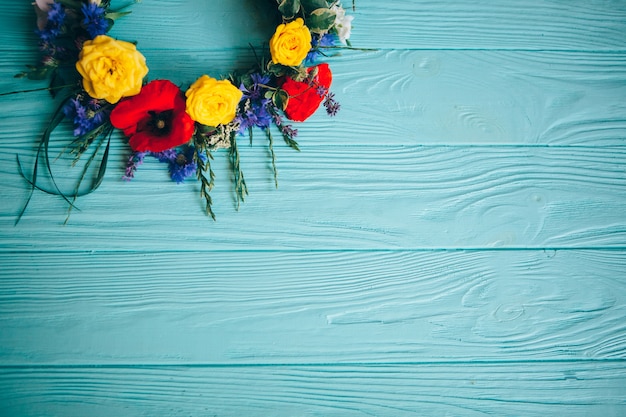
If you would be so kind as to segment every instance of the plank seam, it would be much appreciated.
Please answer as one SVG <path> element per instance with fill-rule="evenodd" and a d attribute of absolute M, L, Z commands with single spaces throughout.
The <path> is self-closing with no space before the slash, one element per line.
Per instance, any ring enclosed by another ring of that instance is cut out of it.
<path fill-rule="evenodd" d="M 626 250 L 626 246 L 609 246 L 587 247 L 513 247 L 499 248 L 477 247 L 445 248 L 366 248 L 316 249 L 279 248 L 273 249 L 228 249 L 192 250 L 68 250 L 49 250 L 27 249 L 0 249 L 0 254 L 48 254 L 65 253 L 94 255 L 145 254 L 176 254 L 241 253 L 353 253 L 428 253 L 432 252 L 439 253 L 468 252 L 506 252 L 510 251 L 525 252 L 597 251 L 621 252 Z"/>
<path fill-rule="evenodd" d="M 142 369 L 165 368 L 276 368 L 299 367 L 334 367 L 338 368 L 357 367 L 402 366 L 442 366 L 465 365 L 475 365 L 479 366 L 490 365 L 558 364 L 581 363 L 624 364 L 626 370 L 626 358 L 611 358 L 599 359 L 589 358 L 576 360 L 568 359 L 508 360 L 488 360 L 484 359 L 472 360 L 426 361 L 402 361 L 380 362 L 322 362 L 300 363 L 296 362 L 284 363 L 202 363 L 195 362 L 183 363 L 118 363 L 96 364 L 52 364 L 48 363 L 18 364 L 6 364 L 0 365 L 0 370 L 41 369 L 122 369 L 131 368 Z"/>

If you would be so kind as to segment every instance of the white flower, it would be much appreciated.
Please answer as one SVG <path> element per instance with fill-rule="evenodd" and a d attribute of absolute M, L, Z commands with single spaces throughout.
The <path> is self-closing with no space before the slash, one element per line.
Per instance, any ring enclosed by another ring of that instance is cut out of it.
<path fill-rule="evenodd" d="M 44 30 L 46 26 L 47 22 L 47 13 L 50 8 L 52 4 L 53 0 L 37 0 L 31 4 L 34 6 L 34 7 L 37 18 L 37 26 L 39 30 Z"/>
<path fill-rule="evenodd" d="M 331 7 L 331 9 L 335 14 L 336 16 L 334 24 L 334 27 L 341 42 L 345 43 L 347 39 L 349 39 L 351 33 L 352 21 L 355 16 L 347 15 L 345 10 L 340 5 L 337 4 Z"/>
<path fill-rule="evenodd" d="M 45 12 L 47 12 L 50 8 L 53 2 L 53 0 L 36 0 L 35 3 L 32 4 L 36 5 L 41 10 Z"/>

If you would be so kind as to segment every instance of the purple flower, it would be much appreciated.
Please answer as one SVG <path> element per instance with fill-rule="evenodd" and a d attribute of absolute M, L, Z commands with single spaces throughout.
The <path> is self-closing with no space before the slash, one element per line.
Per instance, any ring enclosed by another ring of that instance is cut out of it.
<path fill-rule="evenodd" d="M 155 157 L 160 162 L 168 163 L 168 168 L 171 179 L 180 184 L 187 178 L 194 176 L 197 170 L 197 164 L 194 159 L 196 151 L 193 146 L 182 145 L 184 146 L 172 148 L 161 152 L 136 152 L 132 153 L 127 161 L 125 173 L 123 179 L 129 181 L 133 178 L 138 166 L 142 164 L 145 156 L 148 155 Z M 202 161 L 206 161 L 206 156 L 201 154 Z"/>
<path fill-rule="evenodd" d="M 99 35 L 105 34 L 109 28 L 109 23 L 105 17 L 105 9 L 94 3 L 89 2 L 81 6 L 81 11 L 84 17 L 82 22 L 86 29 L 92 39 Z"/>
<path fill-rule="evenodd" d="M 293 128 L 291 124 L 285 124 L 282 117 L 278 113 L 274 113 L 272 116 L 274 123 L 278 128 L 281 133 L 286 137 L 293 139 L 297 136 L 298 130 Z"/>
<path fill-rule="evenodd" d="M 244 102 L 243 110 L 238 113 L 236 120 L 240 124 L 239 133 L 243 133 L 247 130 L 255 126 L 266 130 L 270 125 L 272 121 L 272 116 L 268 109 L 271 101 L 264 96 L 267 89 L 265 86 L 270 82 L 270 76 L 257 73 L 254 73 L 250 75 L 252 85 L 247 89 L 243 83 L 239 88 L 244 94 L 242 98 Z"/>
<path fill-rule="evenodd" d="M 259 127 L 262 129 L 266 129 L 271 125 L 272 117 L 267 108 L 270 101 L 269 99 L 260 99 L 262 100 L 254 101 L 250 100 L 242 113 L 238 114 L 236 118 L 240 125 L 239 133 L 243 133 L 247 130 L 253 127 Z"/>
<path fill-rule="evenodd" d="M 80 96 L 71 99 L 64 105 L 63 110 L 65 116 L 72 119 L 74 125 L 74 129 L 73 133 L 75 137 L 80 137 L 90 132 L 101 125 L 106 121 L 108 114 L 106 110 L 102 108 L 99 101 L 95 99 L 90 99 L 86 101 Z"/>
<path fill-rule="evenodd" d="M 340 104 L 336 101 L 334 97 L 334 93 L 328 92 L 327 91 L 323 104 L 325 107 L 328 115 L 332 116 L 336 115 L 340 108 Z"/>
<path fill-rule="evenodd" d="M 127 161 L 126 167 L 125 174 L 122 178 L 124 180 L 129 181 L 134 178 L 134 174 L 138 167 L 138 166 L 142 164 L 146 153 L 144 152 L 133 152 Z"/>
<path fill-rule="evenodd" d="M 174 148 L 159 152 L 151 152 L 151 155 L 158 159 L 160 163 L 161 162 L 170 162 L 175 159 L 176 159 L 177 155 L 177 151 Z"/>

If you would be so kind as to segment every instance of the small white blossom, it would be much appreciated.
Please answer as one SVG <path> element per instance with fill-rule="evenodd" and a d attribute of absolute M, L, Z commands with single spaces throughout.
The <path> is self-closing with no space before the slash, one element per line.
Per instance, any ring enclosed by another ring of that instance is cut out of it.
<path fill-rule="evenodd" d="M 336 4 L 331 9 L 336 15 L 334 26 L 337 32 L 338 37 L 342 43 L 345 43 L 347 39 L 349 39 L 351 33 L 352 23 L 354 16 L 350 15 L 347 15 L 345 10 L 340 5 Z"/>
<path fill-rule="evenodd" d="M 44 30 L 46 26 L 47 22 L 47 13 L 50 8 L 52 4 L 52 0 L 37 0 L 32 3 L 37 17 L 37 26 L 39 30 Z"/>
<path fill-rule="evenodd" d="M 47 12 L 50 8 L 53 2 L 53 0 L 37 0 L 32 4 L 35 5 L 41 10 L 45 12 Z"/>

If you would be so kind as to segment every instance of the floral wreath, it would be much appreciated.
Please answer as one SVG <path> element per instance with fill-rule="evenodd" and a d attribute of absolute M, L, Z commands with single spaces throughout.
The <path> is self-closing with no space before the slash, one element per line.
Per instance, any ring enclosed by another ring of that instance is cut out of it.
<path fill-rule="evenodd" d="M 30 179 L 25 175 L 18 158 L 18 170 L 31 186 L 29 197 L 18 219 L 22 217 L 35 189 L 61 196 L 72 210 L 76 198 L 94 191 L 102 183 L 108 157 L 112 134 L 117 129 L 124 132 L 131 150 L 123 179 L 130 180 L 147 155 L 168 163 L 171 179 L 179 183 L 189 177 L 197 177 L 208 215 L 215 219 L 210 192 L 214 185 L 215 173 L 211 170 L 212 150 L 227 148 L 233 174 L 237 206 L 248 193 L 239 158 L 237 137 L 247 132 L 252 143 L 252 128 L 260 128 L 267 137 L 274 179 L 277 186 L 276 162 L 270 126 L 276 126 L 286 144 L 298 151 L 297 130 L 284 118 L 294 122 L 304 121 L 323 104 L 329 116 L 335 115 L 340 107 L 329 90 L 332 80 L 332 73 L 327 63 L 319 63 L 324 48 L 348 48 L 352 18 L 337 0 L 275 0 L 281 20 L 263 53 L 254 68 L 232 74 L 219 80 L 203 74 L 184 91 L 169 80 L 158 79 L 147 82 L 148 68 L 144 57 L 134 44 L 107 36 L 116 19 L 128 14 L 127 6 L 115 10 L 110 7 L 110 0 L 38 0 L 33 3 L 37 17 L 37 31 L 42 58 L 39 64 L 15 76 L 33 79 L 50 78 L 49 90 L 54 96 L 64 92 L 61 102 L 42 137 Z M 69 148 L 76 161 L 91 148 L 73 193 L 62 192 L 53 177 L 48 152 L 51 133 L 66 118 L 73 123 L 73 140 Z M 104 144 L 99 166 L 86 190 L 81 185 Z M 40 162 L 51 183 L 47 189 L 36 182 Z"/>

